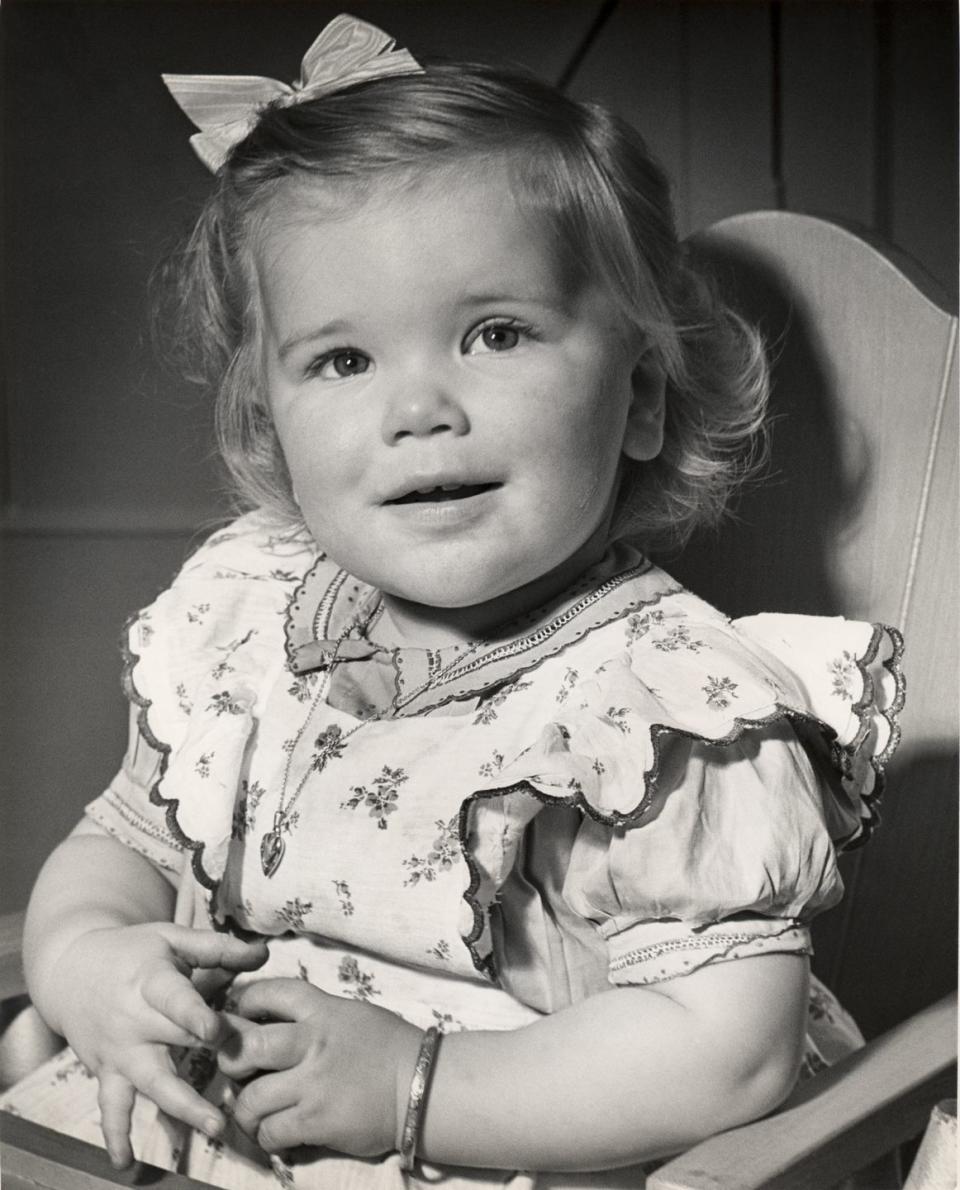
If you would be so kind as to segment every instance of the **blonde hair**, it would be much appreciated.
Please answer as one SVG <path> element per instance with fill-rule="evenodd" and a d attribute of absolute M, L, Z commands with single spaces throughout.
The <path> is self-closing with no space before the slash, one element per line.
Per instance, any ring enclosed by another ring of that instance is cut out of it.
<path fill-rule="evenodd" d="M 261 506 L 292 526 L 301 524 L 283 455 L 271 421 L 260 369 L 260 325 L 251 249 L 277 198 L 304 181 L 378 186 L 413 173 L 491 157 L 507 164 L 518 204 L 553 224 L 567 268 L 606 287 L 628 324 L 640 329 L 667 378 L 664 445 L 656 460 L 625 466 L 613 534 L 634 537 L 648 550 L 680 545 L 695 527 L 719 520 L 732 490 L 754 464 L 768 393 L 767 363 L 760 335 L 720 300 L 709 280 L 693 267 L 675 232 L 667 179 L 634 128 L 598 104 L 576 102 L 534 78 L 481 65 L 436 63 L 421 75 L 382 78 L 300 105 L 265 108 L 252 132 L 230 153 L 179 262 L 177 345 L 189 353 L 189 373 L 216 393 L 219 447 L 240 506 Z"/>

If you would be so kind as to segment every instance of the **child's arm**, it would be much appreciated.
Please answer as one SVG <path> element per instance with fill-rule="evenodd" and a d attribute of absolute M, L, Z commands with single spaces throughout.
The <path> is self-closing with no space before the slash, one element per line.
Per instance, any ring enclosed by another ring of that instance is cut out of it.
<path fill-rule="evenodd" d="M 612 1168 L 671 1153 L 724 1128 L 764 1114 L 781 1101 L 794 1083 L 800 1059 L 806 1006 L 807 964 L 800 956 L 774 954 L 713 965 L 656 986 L 615 988 L 515 1031 L 452 1033 L 441 1040 L 417 1151 L 428 1160 L 483 1167 L 571 1170 Z M 384 1010 L 326 995 L 299 981 L 278 980 L 249 985 L 240 996 L 240 1011 L 249 1018 L 265 1014 L 291 1022 L 243 1028 L 236 1049 L 221 1052 L 221 1068 L 235 1079 L 270 1070 L 242 1090 L 234 1118 L 268 1150 L 277 1151 L 302 1143 L 322 1144 L 364 1156 L 394 1148 L 421 1033 Z"/>
<path fill-rule="evenodd" d="M 114 1163 L 125 1166 L 131 1159 L 129 1128 L 135 1090 L 140 1090 L 171 1115 L 215 1135 L 224 1124 L 221 1114 L 175 1075 L 168 1046 L 216 1041 L 224 1025 L 216 1012 L 208 1007 L 189 979 L 194 967 L 246 970 L 257 968 L 267 956 L 263 944 L 249 944 L 226 935 L 174 926 L 171 922 L 175 893 L 170 883 L 150 861 L 94 827 L 84 823 L 52 853 L 40 873 L 28 907 L 24 940 L 24 963 L 32 1000 L 49 1025 L 68 1040 L 82 1061 L 99 1079 L 103 1134 Z"/>
<path fill-rule="evenodd" d="M 765 1114 L 783 1100 L 795 1081 L 802 1053 L 808 980 L 806 960 L 792 955 L 772 955 L 710 965 L 687 976 L 649 987 L 622 987 L 587 1000 L 515 1034 L 457 1034 L 443 1040 L 447 1053 L 438 1055 L 422 1142 L 422 1152 L 442 1162 L 456 1144 L 467 1164 L 495 1159 L 511 1166 L 570 1170 L 610 1168 L 676 1152 L 717 1131 Z"/>

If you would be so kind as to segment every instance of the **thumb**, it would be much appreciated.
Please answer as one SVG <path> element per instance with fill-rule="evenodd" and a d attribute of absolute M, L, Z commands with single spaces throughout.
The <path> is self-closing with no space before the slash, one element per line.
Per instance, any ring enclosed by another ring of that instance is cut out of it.
<path fill-rule="evenodd" d="M 246 1032 L 257 1029 L 258 1025 L 246 1018 L 229 1011 L 224 1011 L 222 1014 L 223 1018 L 229 1027 L 233 1029 L 237 1035 L 241 1035 Z"/>
<path fill-rule="evenodd" d="M 167 942 L 179 957 L 191 967 L 214 968 L 221 967 L 233 971 L 250 971 L 258 969 L 268 958 L 267 944 L 262 940 L 245 941 L 230 934 L 173 925 L 165 933 Z"/>
<path fill-rule="evenodd" d="M 247 1018 L 267 1017 L 282 1021 L 296 1021 L 316 1013 L 324 1001 L 331 999 L 326 993 L 301 979 L 277 978 L 256 981 L 245 986 L 236 997 L 235 1012 Z"/>

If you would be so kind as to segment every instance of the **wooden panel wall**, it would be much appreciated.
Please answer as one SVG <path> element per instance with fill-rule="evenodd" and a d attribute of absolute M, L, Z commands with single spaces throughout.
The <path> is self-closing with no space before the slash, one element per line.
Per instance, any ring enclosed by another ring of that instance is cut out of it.
<path fill-rule="evenodd" d="M 224 510 L 211 448 L 209 411 L 157 364 L 149 343 L 147 281 L 154 265 L 184 231 L 209 181 L 185 144 L 189 129 L 158 80 L 161 70 L 262 73 L 291 79 L 307 44 L 340 4 L 221 0 L 8 0 L 3 6 L 4 380 L 2 482 L 2 698 L 0 894 L 4 908 L 22 906 L 41 858 L 109 778 L 122 748 L 124 722 L 115 641 L 125 616 L 164 586 L 195 536 Z M 895 242 L 917 258 L 956 302 L 956 78 L 954 5 L 936 0 L 711 0 L 351 0 L 348 10 L 380 24 L 417 52 L 518 62 L 555 81 L 564 79 L 573 95 L 606 101 L 639 126 L 674 179 L 679 224 L 684 233 L 750 208 L 780 206 L 853 222 Z"/>

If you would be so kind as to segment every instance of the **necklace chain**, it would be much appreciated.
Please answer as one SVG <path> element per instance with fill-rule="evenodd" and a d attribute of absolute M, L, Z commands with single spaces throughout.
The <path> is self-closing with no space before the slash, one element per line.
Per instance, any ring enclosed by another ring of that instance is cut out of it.
<path fill-rule="evenodd" d="M 338 661 L 339 648 L 349 635 L 349 628 L 338 639 L 327 669 L 311 701 L 308 711 L 289 748 L 284 770 L 278 807 L 274 814 L 272 829 L 262 836 L 260 844 L 261 865 L 265 876 L 272 877 L 282 861 L 285 850 L 283 832 L 293 808 L 299 799 L 312 773 L 322 771 L 326 761 L 326 756 L 318 763 L 316 758 L 307 765 L 288 801 L 286 795 L 295 754 L 329 685 L 333 671 Z M 398 694 L 392 699 L 388 709 L 363 720 L 344 733 L 337 732 L 331 742 L 340 746 L 369 724 L 382 721 L 389 711 L 395 713 L 440 682 L 454 668 L 472 656 L 480 646 L 481 641 L 474 641 L 446 665 L 407 695 Z"/>
<path fill-rule="evenodd" d="M 344 733 L 332 727 L 326 755 L 321 746 L 313 760 L 306 768 L 286 804 L 285 800 L 294 758 L 317 708 L 329 685 L 340 647 L 357 624 L 355 619 L 338 638 L 330 664 L 312 699 L 306 717 L 289 747 L 283 775 L 279 802 L 273 818 L 273 827 L 261 838 L 261 862 L 265 875 L 272 876 L 282 860 L 285 847 L 282 835 L 291 813 L 312 773 L 322 771 L 337 745 L 341 745 L 368 724 L 383 720 L 388 711 L 397 712 L 422 694 L 438 685 L 453 669 L 463 666 L 479 649 L 481 641 L 473 641 L 451 661 L 436 672 L 409 694 L 395 696 L 386 711 L 365 719 Z M 548 624 L 523 637 L 524 642 L 536 644 L 549 636 L 631 577 L 650 569 L 649 561 L 643 558 L 626 572 L 612 576 L 580 598 Z M 322 627 L 330 613 L 329 599 L 335 595 L 331 586 L 314 613 L 313 630 L 317 636 L 322 635 Z M 520 643 L 513 641 L 494 648 L 484 656 L 487 661 L 507 657 L 518 650 Z M 383 612 L 384 605 L 380 601 L 363 622 L 363 631 L 367 632 Z M 478 663 L 474 660 L 468 670 Z"/>

